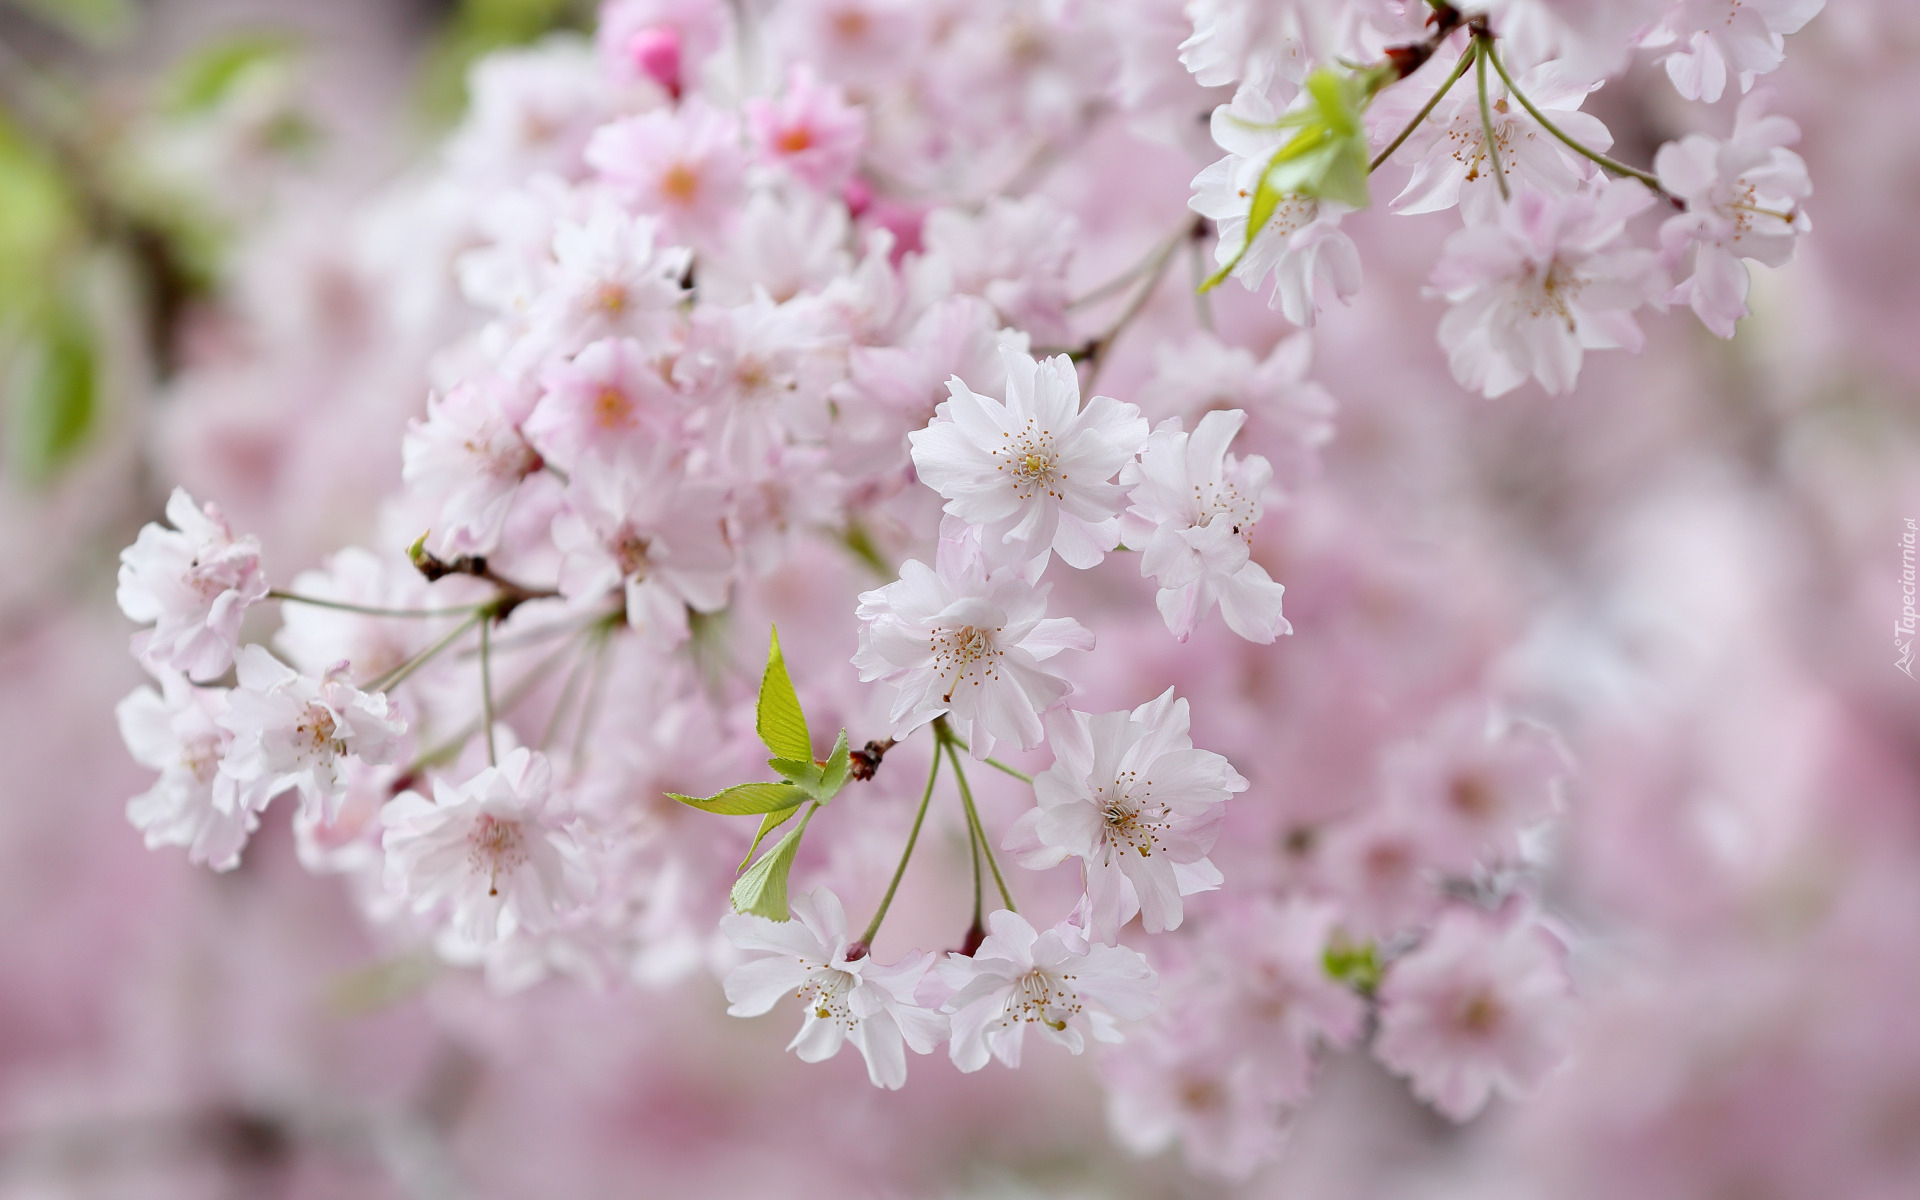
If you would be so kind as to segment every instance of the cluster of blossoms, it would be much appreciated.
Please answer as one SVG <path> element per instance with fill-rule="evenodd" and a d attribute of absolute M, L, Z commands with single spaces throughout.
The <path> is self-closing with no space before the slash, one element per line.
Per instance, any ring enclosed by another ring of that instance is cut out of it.
<path fill-rule="evenodd" d="M 1368 203 L 1371 173 L 1407 164 L 1396 213 L 1460 212 L 1431 272 L 1441 346 L 1467 389 L 1572 388 L 1586 349 L 1638 346 L 1637 309 L 1684 302 L 1722 336 L 1746 312 L 1747 259 L 1778 266 L 1807 226 L 1794 125 L 1747 98 L 1726 140 L 1695 133 L 1661 148 L 1649 171 L 1618 163 L 1583 100 L 1646 47 L 1690 99 L 1753 83 L 1817 4 L 1634 3 L 1157 0 L 1091 5 L 613 0 L 591 45 L 564 39 L 484 61 L 438 176 L 412 198 L 460 294 L 375 539 L 270 589 L 258 545 L 180 491 L 123 558 L 119 596 L 155 682 L 121 704 L 126 743 L 161 778 L 128 811 L 149 842 L 230 869 L 274 798 L 295 790 L 302 862 L 346 877 L 381 934 L 518 989 L 552 975 L 648 985 L 716 966 L 737 1016 L 802 1002 L 795 1052 L 813 1062 L 853 1042 L 876 1085 L 902 1087 L 908 1058 L 944 1046 L 960 1071 L 1019 1063 L 1028 1029 L 1076 1054 L 1101 1039 L 1116 1136 L 1145 1153 L 1179 1140 L 1196 1168 L 1236 1176 L 1273 1157 L 1325 1054 L 1363 1046 L 1453 1119 L 1533 1089 L 1558 1063 L 1573 996 L 1563 937 L 1538 894 L 1564 762 L 1551 733 L 1513 715 L 1485 669 L 1433 668 L 1426 687 L 1327 675 L 1271 717 L 1291 730 L 1192 733 L 1236 666 L 1270 671 L 1287 621 L 1270 513 L 1309 491 L 1334 404 L 1308 377 L 1315 314 L 1358 293 L 1363 260 L 1342 219 Z M 1082 223 L 1034 177 L 1112 110 L 1172 156 L 1206 115 L 1223 158 L 1198 171 L 1186 212 L 1106 284 L 1083 286 Z M 874 943 L 948 768 L 974 880 L 973 914 L 953 946 L 877 961 Z M 917 811 L 870 818 L 906 843 L 883 895 L 857 855 L 802 840 L 838 793 L 924 747 L 931 764 Z M 1216 331 L 1208 288 L 1226 278 L 1266 291 L 1282 329 L 1237 339 Z M 1179 321 L 1141 316 L 1212 222 L 1219 270 Z M 1156 330 L 1152 370 L 1130 402 L 1091 393 L 1123 341 Z M 995 830 L 962 759 L 1031 784 L 1031 804 Z M 1350 747 L 1350 778 L 1296 778 L 1288 737 Z M 756 694 L 743 667 L 772 617 L 788 622 L 798 688 L 776 643 Z M 820 754 L 798 696 L 874 737 Z M 1054 907 L 1030 921 L 995 853 L 1025 868 Z M 736 870 L 742 838 L 686 809 L 763 818 Z M 250 611 L 282 605 L 270 643 L 243 640 Z M 1367 633 L 1323 610 L 1308 642 Z M 840 894 L 877 900 L 856 936 Z M 783 782 L 745 783 L 765 745 Z M 1051 614 L 1056 587 L 1088 620 Z M 1032 775 L 993 755 L 1048 757 Z"/>

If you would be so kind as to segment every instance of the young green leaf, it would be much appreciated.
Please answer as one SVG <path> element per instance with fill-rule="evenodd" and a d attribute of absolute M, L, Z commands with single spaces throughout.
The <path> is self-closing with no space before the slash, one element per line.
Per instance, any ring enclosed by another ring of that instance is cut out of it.
<path fill-rule="evenodd" d="M 737 880 L 731 892 L 731 901 L 735 911 L 759 915 L 777 921 L 788 921 L 787 884 L 792 864 L 805 827 L 804 823 L 783 836 L 777 843 Z"/>
<path fill-rule="evenodd" d="M 767 813 L 764 818 L 749 848 L 736 868 L 737 872 L 745 870 L 765 837 L 771 832 L 792 818 L 801 809 L 797 806 Z"/>
<path fill-rule="evenodd" d="M 668 793 L 674 799 L 702 811 L 723 815 L 751 815 L 791 810 L 808 798 L 808 792 L 790 783 L 776 782 L 754 782 L 730 787 L 710 797 L 700 798 L 673 793 Z"/>
<path fill-rule="evenodd" d="M 821 767 L 813 762 L 776 757 L 768 760 L 768 765 L 790 782 L 806 790 L 811 794 L 817 791 L 821 776 Z"/>
<path fill-rule="evenodd" d="M 807 724 L 784 662 L 776 628 L 772 631 L 769 653 L 759 692 L 756 716 L 756 726 L 759 737 L 776 758 L 812 763 L 813 753 Z"/>
<path fill-rule="evenodd" d="M 851 763 L 847 732 L 843 727 L 821 772 L 819 800 L 823 803 L 835 796 L 844 786 L 850 773 Z"/>

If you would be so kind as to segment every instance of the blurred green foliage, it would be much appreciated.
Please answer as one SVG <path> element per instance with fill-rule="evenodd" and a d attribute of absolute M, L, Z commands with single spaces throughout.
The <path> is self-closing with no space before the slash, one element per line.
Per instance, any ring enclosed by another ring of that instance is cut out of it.
<path fill-rule="evenodd" d="M 589 29 L 596 6 L 591 0 L 460 0 L 456 11 L 431 42 L 423 62 L 419 84 L 421 109 L 436 124 L 452 124 L 465 109 L 467 72 L 476 59 L 503 47 L 527 44 L 557 29 Z"/>

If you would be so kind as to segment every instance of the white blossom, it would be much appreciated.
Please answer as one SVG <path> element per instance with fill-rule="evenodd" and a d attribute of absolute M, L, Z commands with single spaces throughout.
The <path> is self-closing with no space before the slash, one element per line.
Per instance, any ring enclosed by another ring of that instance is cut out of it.
<path fill-rule="evenodd" d="M 348 680 L 348 663 L 338 663 L 316 678 L 299 674 L 259 645 L 247 645 L 237 657 L 238 686 L 230 694 L 221 725 L 233 735 L 232 747 L 216 781 L 216 802 L 226 811 L 238 808 L 258 811 L 286 789 L 299 791 L 305 810 L 331 818 L 345 787 L 344 767 L 349 754 L 374 765 L 389 762 L 406 727 L 384 694 L 362 692 Z"/>
<path fill-rule="evenodd" d="M 387 890 L 422 914 L 444 906 L 456 936 L 477 946 L 489 946 L 522 930 L 535 933 L 551 928 L 555 919 L 592 898 L 595 882 L 568 811 L 552 792 L 552 769 L 545 755 L 519 746 L 457 787 L 436 778 L 433 801 L 409 790 L 381 809 Z"/>
<path fill-rule="evenodd" d="M 1006 373 L 1006 402 L 975 394 L 957 375 L 947 383 L 950 399 L 937 407 L 935 421 L 909 435 L 913 461 L 921 481 L 946 498 L 945 512 L 983 528 L 983 536 L 1002 543 L 1019 558 L 1043 557 L 1052 552 L 1077 569 L 1095 566 L 1117 542 L 1123 491 L 1110 481 L 1147 438 L 1148 426 L 1135 406 L 1097 395 L 1082 408 L 1077 371 L 1064 354 L 1040 362 L 1005 345 L 1000 352 Z"/>
<path fill-rule="evenodd" d="M 255 537 L 235 538 L 223 514 L 212 503 L 199 508 L 184 489 L 175 488 L 168 501 L 165 513 L 173 528 L 150 522 L 121 556 L 116 598 L 123 612 L 134 621 L 154 625 L 136 639 L 136 651 L 156 666 L 178 669 L 194 679 L 206 680 L 223 674 L 232 663 L 240 626 L 248 608 L 265 597 L 269 587 L 259 565 L 260 545 Z"/>
<path fill-rule="evenodd" d="M 1264 568 L 1250 557 L 1252 532 L 1262 513 L 1262 494 L 1271 478 L 1271 466 L 1260 456 L 1233 457 L 1226 450 L 1246 420 L 1245 412 L 1215 410 L 1203 415 L 1190 436 L 1175 417 L 1155 428 L 1139 458 L 1120 475 L 1131 501 L 1122 530 L 1128 545 L 1142 547 L 1141 573 L 1159 583 L 1158 606 L 1174 637 L 1185 642 L 1217 601 L 1229 629 L 1248 640 L 1267 644 L 1292 628 L 1282 615 L 1283 586 L 1273 581 Z"/>
<path fill-rule="evenodd" d="M 904 1086 L 907 1072 L 905 1048 L 925 1055 L 947 1036 L 947 1017 L 916 1002 L 915 993 L 934 956 L 918 951 L 886 966 L 865 955 L 849 959 L 847 918 L 837 895 L 823 887 L 791 902 L 792 920 L 780 922 L 749 914 L 731 914 L 721 919 L 721 929 L 740 949 L 763 954 L 736 967 L 724 981 L 731 1016 L 750 1017 L 764 1014 L 788 994 L 802 1001 L 803 1025 L 788 1046 L 805 1062 L 818 1062 L 836 1055 L 844 1042 L 851 1042 L 864 1056 L 873 1085 L 893 1089 Z"/>
<path fill-rule="evenodd" d="M 258 821 L 257 813 L 241 807 L 222 808 L 214 802 L 214 785 L 231 736 L 219 723 L 227 707 L 227 689 L 194 687 L 175 674 L 162 676 L 164 694 L 144 685 L 121 700 L 115 711 L 121 735 L 135 761 L 161 773 L 151 788 L 127 803 L 127 819 L 144 834 L 148 848 L 170 845 L 186 846 L 191 860 L 224 872 L 238 865 L 241 851 Z"/>
<path fill-rule="evenodd" d="M 1183 915 L 1182 896 L 1216 888 L 1223 878 L 1207 856 L 1217 838 L 1225 800 L 1249 786 L 1222 755 L 1192 747 L 1188 703 L 1169 690 L 1135 710 L 1093 714 L 1058 709 L 1047 717 L 1048 742 L 1056 762 L 1033 781 L 1037 804 L 1010 829 L 1005 842 L 1025 866 L 1041 870 L 1074 855 L 1084 861 L 1090 938 L 1114 943 L 1122 926 L 1138 912 L 1148 933 L 1179 928 Z"/>
<path fill-rule="evenodd" d="M 1157 1007 L 1156 976 L 1143 957 L 1129 948 L 1087 943 L 1074 927 L 1064 924 L 1041 933 L 1015 912 L 999 909 L 988 916 L 989 932 L 973 955 L 950 954 L 937 968 L 941 980 L 953 990 L 944 1007 L 952 1018 L 951 1058 L 963 1073 L 979 1070 L 993 1056 L 1009 1067 L 1018 1067 L 1027 1028 L 1079 1055 L 1088 1036 L 1111 1043 L 1122 1040 L 1116 1021 L 1143 1019 Z"/>

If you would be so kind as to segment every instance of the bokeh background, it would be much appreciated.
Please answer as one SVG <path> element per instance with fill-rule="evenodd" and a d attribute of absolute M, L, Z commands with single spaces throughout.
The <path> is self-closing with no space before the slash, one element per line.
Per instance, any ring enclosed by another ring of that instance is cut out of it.
<path fill-rule="evenodd" d="M 1424 1110 L 1365 1056 L 1334 1060 L 1282 1163 L 1240 1186 L 1198 1180 L 1171 1154 L 1139 1162 L 1109 1142 L 1092 1064 L 1036 1054 L 1022 1071 L 960 1076 L 935 1059 L 898 1095 L 871 1090 L 852 1055 L 810 1068 L 783 1054 L 780 1023 L 730 1021 L 713 979 L 597 990 L 557 981 L 502 999 L 476 977 L 385 954 L 339 883 L 301 870 L 284 822 L 268 821 L 238 871 L 218 876 L 143 847 L 122 810 L 148 780 L 121 749 L 112 705 L 140 680 L 112 594 L 115 557 L 178 481 L 261 535 L 280 578 L 363 534 L 397 477 L 399 433 L 425 400 L 427 358 L 455 326 L 445 269 L 459 242 L 409 183 L 462 112 L 464 72 L 479 53 L 590 24 L 590 5 L 559 0 L 8 0 L 0 5 L 0 718 L 0 1194 L 9 1197 L 1187 1196 L 1901 1200 L 1920 1186 L 1920 685 L 1895 668 L 1902 530 L 1920 507 L 1920 14 L 1912 0 L 1833 0 L 1771 77 L 1814 177 L 1813 229 L 1792 266 L 1755 278 L 1755 316 L 1723 343 L 1680 314 L 1652 320 L 1645 354 L 1593 356 L 1575 394 L 1479 400 L 1453 385 L 1431 339 L 1436 306 L 1419 292 L 1441 227 L 1369 212 L 1352 223 L 1367 258 L 1367 292 L 1317 331 L 1314 374 L 1342 403 L 1338 436 L 1279 548 L 1299 670 L 1369 658 L 1419 675 L 1472 643 L 1561 730 L 1577 761 L 1548 897 L 1574 931 L 1582 1004 L 1574 1055 L 1539 1097 L 1456 1126 Z M 1596 99 L 1623 157 L 1643 162 L 1682 118 L 1665 81 L 1647 71 Z M 1147 350 L 1121 348 L 1103 383 L 1123 398 L 1148 373 Z M 1275 729 L 1338 695 L 1302 684 L 1271 710 Z M 1137 188 L 1162 212 L 1185 201 L 1178 166 Z M 1343 571 L 1337 560 L 1358 539 L 1390 570 Z M 1065 174 L 1048 186 L 1070 202 L 1100 191 Z"/>

